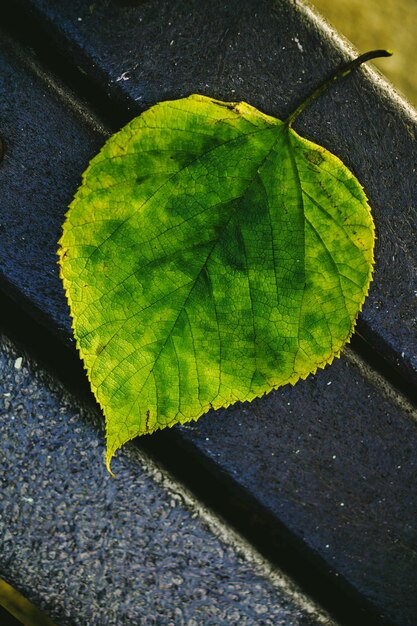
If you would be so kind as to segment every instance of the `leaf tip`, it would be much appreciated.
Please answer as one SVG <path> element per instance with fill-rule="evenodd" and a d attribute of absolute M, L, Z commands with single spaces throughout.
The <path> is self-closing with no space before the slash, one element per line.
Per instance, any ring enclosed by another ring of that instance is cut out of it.
<path fill-rule="evenodd" d="M 111 468 L 111 462 L 114 455 L 114 451 L 107 449 L 106 452 L 105 462 L 107 471 L 108 471 L 112 478 L 116 479 L 117 478 Z"/>

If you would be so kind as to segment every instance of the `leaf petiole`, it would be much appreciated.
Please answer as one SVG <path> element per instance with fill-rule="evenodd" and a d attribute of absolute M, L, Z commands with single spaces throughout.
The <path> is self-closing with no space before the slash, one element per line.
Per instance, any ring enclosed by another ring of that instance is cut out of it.
<path fill-rule="evenodd" d="M 318 87 L 314 89 L 312 93 L 286 118 L 285 123 L 289 127 L 291 127 L 296 118 L 315 100 L 319 97 L 334 83 L 340 79 L 346 77 L 355 69 L 364 63 L 376 58 L 387 57 L 392 56 L 392 51 L 384 50 L 373 50 L 367 52 L 352 60 L 343 64 L 328 78 L 323 81 Z"/>

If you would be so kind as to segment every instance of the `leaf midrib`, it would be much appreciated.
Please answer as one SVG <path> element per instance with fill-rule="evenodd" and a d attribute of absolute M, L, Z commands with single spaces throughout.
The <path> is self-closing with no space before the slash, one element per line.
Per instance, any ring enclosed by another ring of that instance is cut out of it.
<path fill-rule="evenodd" d="M 160 350 L 153 361 L 153 365 L 141 387 L 137 393 L 134 401 L 125 417 L 127 419 L 130 417 L 131 411 L 154 370 L 157 363 L 167 345 L 184 310 L 195 287 L 207 265 L 222 235 L 220 234 L 213 242 L 213 244 L 201 268 L 193 281 L 192 286 L 183 303 L 163 344 Z M 277 137 L 259 164 L 255 164 L 256 171 L 244 191 L 238 199 L 230 200 L 238 206 L 240 200 L 249 190 L 273 151 L 276 144 L 279 140 L 282 132 L 288 131 L 287 127 L 278 125 L 271 128 L 262 129 L 255 132 L 271 132 L 271 130 L 278 130 Z M 225 225 L 223 230 L 226 231 L 232 219 L 235 215 L 237 208 L 231 214 Z M 225 144 L 220 144 L 203 155 L 204 156 L 208 153 L 223 146 Z M 220 365 L 221 363 L 221 340 L 219 339 Z M 208 409 L 210 405 L 202 406 L 202 410 Z M 215 302 L 213 298 L 213 305 L 216 312 Z M 221 366 L 219 366 L 219 374 L 221 374 Z M 241 139 L 247 135 L 236 138 Z M 191 166 L 190 162 L 186 167 Z M 217 322 L 217 327 L 219 330 L 219 325 Z M 194 162 L 199 159 L 195 159 Z"/>

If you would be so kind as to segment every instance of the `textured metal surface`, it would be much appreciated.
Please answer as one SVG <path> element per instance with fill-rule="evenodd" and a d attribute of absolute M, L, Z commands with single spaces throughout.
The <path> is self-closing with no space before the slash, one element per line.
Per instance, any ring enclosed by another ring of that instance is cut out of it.
<path fill-rule="evenodd" d="M 345 45 L 294 3 L 283 0 L 239 0 L 202 2 L 198 0 L 152 0 L 130 3 L 112 1 L 90 4 L 80 0 L 69 3 L 64 0 L 18 0 L 17 4 L 25 8 L 69 58 L 131 116 L 157 101 L 185 96 L 196 91 L 225 100 L 245 100 L 267 113 L 283 118 L 346 54 Z M 378 234 L 375 279 L 362 316 L 361 331 L 385 359 L 402 370 L 404 376 L 417 383 L 417 261 L 415 246 L 417 217 L 416 150 L 417 127 L 415 114 L 404 109 L 397 99 L 363 71 L 350 77 L 322 97 L 296 124 L 296 128 L 337 155 L 352 169 L 364 186 L 374 212 Z"/>
<path fill-rule="evenodd" d="M 303 384 L 273 394 L 249 406 L 240 406 L 202 418 L 196 426 L 176 430 L 171 442 L 178 454 L 189 445 L 198 451 L 198 461 L 231 484 L 236 501 L 256 502 L 269 520 L 268 532 L 287 530 L 315 573 L 327 571 L 342 590 L 350 586 L 397 624 L 414 625 L 417 610 L 415 572 L 417 545 L 415 481 L 416 422 L 406 406 L 383 397 L 384 386 L 365 377 L 345 359 Z M 130 105 L 132 114 L 153 101 L 201 90 L 226 99 L 246 99 L 265 110 L 282 116 L 340 57 L 334 45 L 286 3 L 259 3 L 259 12 L 250 1 L 238 12 L 236 3 L 207 3 L 198 11 L 194 2 L 144 2 L 135 7 L 108 2 L 95 6 L 91 13 L 80 2 L 21 2 L 38 8 L 49 31 L 91 78 L 106 87 L 121 109 Z M 9 52 L 2 66 L 4 124 L 5 156 L 0 172 L 0 185 L 9 191 L 1 206 L 0 261 L 6 287 L 24 295 L 50 319 L 50 329 L 60 329 L 63 340 L 69 340 L 69 321 L 55 265 L 55 249 L 63 214 L 87 160 L 104 137 L 98 127 L 83 117 L 47 77 L 34 74 L 22 59 Z M 309 136 L 337 152 L 363 181 L 373 204 L 379 232 L 376 281 L 361 320 L 381 350 L 390 346 L 402 369 L 412 377 L 415 349 L 413 280 L 415 264 L 413 154 L 415 126 L 379 88 L 366 77 L 357 75 L 330 93 L 299 122 Z M 56 164 L 52 166 L 48 154 L 53 154 Z M 207 46 L 201 56 L 201 41 Z"/>
<path fill-rule="evenodd" d="M 277 572 L 268 572 L 245 545 L 188 500 L 187 494 L 131 446 L 118 467 L 118 481 L 113 480 L 104 468 L 103 434 L 96 418 L 74 401 L 61 386 L 4 337 L 0 334 L 0 422 L 1 434 L 0 487 L 0 574 L 49 613 L 58 626 L 186 626 L 219 626 L 229 624 L 248 626 L 310 626 L 335 623 L 326 618 Z"/>
<path fill-rule="evenodd" d="M 413 624 L 417 615 L 417 587 L 415 574 L 417 565 L 417 495 L 414 488 L 417 480 L 416 442 L 417 438 L 417 412 L 384 396 L 383 387 L 370 380 L 345 358 L 293 388 L 287 387 L 260 399 L 201 417 L 197 426 L 181 427 L 182 436 L 198 446 L 199 451 L 212 459 L 225 475 L 232 476 L 241 487 L 251 492 L 269 513 L 288 528 L 317 555 L 321 555 L 334 573 L 343 576 L 380 607 L 381 613 L 398 623 Z"/>
<path fill-rule="evenodd" d="M 49 84 L 47 77 L 39 78 L 27 58 L 20 57 L 16 50 L 11 53 L 10 46 L 0 36 L 0 57 L 1 135 L 4 145 L 4 158 L 0 165 L 1 210 L 0 229 L 0 277 L 8 289 L 15 287 L 15 291 L 45 313 L 46 318 L 70 334 L 68 311 L 59 278 L 56 249 L 66 208 L 79 183 L 81 171 L 103 142 L 103 133 L 87 122 L 71 101 L 60 96 L 56 87 Z M 88 133 L 84 132 L 87 123 L 89 127 Z"/>

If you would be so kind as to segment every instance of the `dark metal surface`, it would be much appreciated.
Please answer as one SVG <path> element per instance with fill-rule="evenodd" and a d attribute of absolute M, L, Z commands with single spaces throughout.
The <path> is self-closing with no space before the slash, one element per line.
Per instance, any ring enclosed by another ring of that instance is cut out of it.
<path fill-rule="evenodd" d="M 197 92 L 226 100 L 246 100 L 265 112 L 284 118 L 346 55 L 342 45 L 289 0 L 239 0 L 202 2 L 198 0 L 151 0 L 126 4 L 110 0 L 90 4 L 83 1 L 16 0 L 16 5 L 28 12 L 41 31 L 46 33 L 72 64 L 78 67 L 99 90 L 124 109 L 123 118 L 131 117 L 157 101 L 185 96 Z M 297 121 L 296 128 L 308 138 L 323 145 L 340 157 L 355 173 L 364 186 L 373 208 L 378 233 L 375 278 L 361 318 L 360 331 L 383 358 L 396 367 L 413 384 L 417 382 L 417 256 L 414 251 L 417 229 L 417 149 L 417 118 L 366 74 L 358 72 L 326 94 Z"/>
<path fill-rule="evenodd" d="M 232 495 L 232 504 L 246 513 L 255 532 L 261 529 L 276 559 L 287 550 L 287 562 L 291 552 L 299 570 L 305 565 L 307 586 L 314 579 L 326 581 L 329 596 L 338 593 L 353 607 L 349 623 L 355 623 L 363 599 L 363 620 L 370 625 L 369 607 L 399 625 L 414 625 L 417 612 L 417 538 L 416 465 L 417 423 L 410 406 L 384 396 L 384 387 L 365 366 L 361 371 L 346 358 L 302 384 L 276 392 L 250 405 L 238 406 L 203 418 L 195 425 L 152 438 L 153 450 L 169 448 L 172 457 L 191 471 L 199 465 Z M 136 113 L 155 101 L 199 91 L 224 99 L 243 99 L 281 117 L 338 61 L 341 52 L 287 2 L 231 3 L 145 2 L 132 7 L 113 2 L 92 4 L 18 0 L 27 11 L 29 6 L 58 46 L 104 90 L 124 115 Z M 34 72 L 6 46 L 0 74 L 6 153 L 0 169 L 0 186 L 8 190 L 1 204 L 0 261 L 4 289 L 36 310 L 69 343 L 69 320 L 55 264 L 55 249 L 64 213 L 86 163 L 106 136 L 46 77 Z M 376 349 L 383 352 L 409 381 L 415 377 L 415 226 L 415 124 L 367 76 L 358 74 L 333 90 L 301 118 L 297 126 L 308 136 L 336 152 L 361 178 L 373 206 L 378 229 L 377 269 L 373 287 L 362 317 L 361 330 Z"/>
<path fill-rule="evenodd" d="M 314 555 L 321 557 L 334 574 L 343 576 L 365 595 L 372 599 L 394 622 L 414 624 L 417 614 L 416 572 L 417 562 L 417 495 L 414 488 L 417 478 L 416 438 L 417 434 L 417 413 L 406 410 L 383 396 L 381 387 L 374 384 L 346 360 L 342 359 L 309 380 L 270 394 L 262 399 L 204 416 L 195 427 L 181 428 L 182 436 L 193 443 L 227 475 L 252 494 L 267 512 L 291 531 L 298 540 L 308 545 Z"/>
<path fill-rule="evenodd" d="M 185 501 L 183 492 L 131 446 L 118 466 L 118 481 L 113 480 L 105 470 L 103 430 L 97 419 L 72 399 L 62 386 L 0 334 L 0 422 L 1 434 L 0 485 L 0 574 L 45 610 L 58 626 L 141 626 L 168 625 L 225 626 L 231 624 L 246 626 L 313 626 L 332 623 L 277 572 L 272 574 L 259 563 L 251 561 L 251 552 L 218 524 L 208 525 L 209 518 L 202 517 L 197 506 Z M 17 369 L 16 359 L 24 357 Z"/>
<path fill-rule="evenodd" d="M 3 160 L 0 165 L 1 210 L 0 229 L 0 281 L 19 298 L 25 297 L 32 307 L 37 307 L 44 313 L 48 324 L 50 320 L 68 335 L 70 328 L 67 306 L 62 294 L 57 263 L 57 244 L 66 209 L 79 183 L 81 171 L 103 142 L 103 133 L 95 129 L 67 98 L 64 106 L 56 87 L 49 84 L 47 76 L 37 77 L 37 69 L 16 50 L 12 51 L 4 38 L 0 43 L 1 134 L 5 145 Z M 88 123 L 88 133 L 83 132 Z"/>

